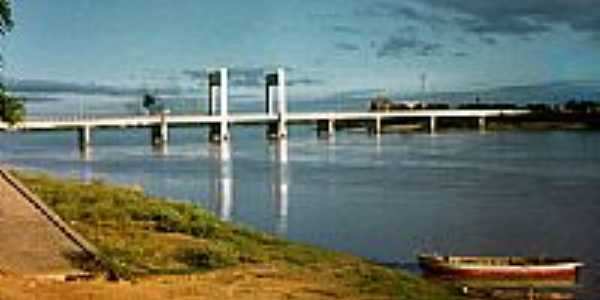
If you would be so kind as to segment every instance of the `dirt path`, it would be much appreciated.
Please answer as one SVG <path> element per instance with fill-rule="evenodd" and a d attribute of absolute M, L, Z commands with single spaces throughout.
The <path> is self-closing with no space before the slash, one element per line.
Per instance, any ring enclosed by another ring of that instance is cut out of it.
<path fill-rule="evenodd" d="M 84 249 L 57 224 L 55 219 L 41 208 L 36 205 L 39 200 L 35 199 L 13 178 L 3 170 L 0 171 L 0 274 L 17 274 L 22 276 L 61 277 L 83 273 L 75 267 L 72 258 L 85 256 L 89 253 Z"/>
<path fill-rule="evenodd" d="M 162 276 L 141 279 L 135 282 L 110 283 L 102 280 L 86 282 L 58 282 L 21 279 L 8 277 L 0 278 L 0 300 L 33 300 L 37 299 L 60 300 L 77 300 L 81 299 L 94 300 L 122 299 L 129 300 L 179 299 L 184 300 L 210 300 L 214 299 L 229 300 L 295 299 L 320 300 L 332 300 L 336 299 L 359 300 L 374 299 L 387 300 L 392 298 L 386 297 L 378 297 L 371 294 L 362 295 L 349 287 L 341 285 L 332 278 L 314 278 L 300 274 L 292 274 L 288 271 L 280 269 L 276 266 L 243 266 L 196 275 Z"/>

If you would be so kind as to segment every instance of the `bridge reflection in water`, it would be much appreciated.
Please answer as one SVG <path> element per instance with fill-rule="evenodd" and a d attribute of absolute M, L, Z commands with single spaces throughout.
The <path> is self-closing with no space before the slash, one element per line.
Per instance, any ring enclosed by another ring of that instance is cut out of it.
<path fill-rule="evenodd" d="M 212 166 L 209 176 L 209 194 L 210 200 L 209 209 L 216 213 L 219 218 L 226 221 L 231 220 L 235 207 L 235 195 L 234 164 L 231 151 L 231 146 L 229 142 L 217 144 L 211 144 L 209 147 L 209 155 Z M 275 219 L 274 230 L 276 234 L 283 235 L 287 234 L 288 212 L 289 177 L 288 164 L 288 145 L 287 140 L 283 139 L 273 142 L 269 163 L 270 167 L 270 176 L 267 181 L 269 194 L 268 197 L 274 201 L 273 206 Z"/>
<path fill-rule="evenodd" d="M 229 141 L 219 144 L 209 144 L 209 154 L 213 167 L 209 177 L 210 181 L 209 186 L 209 193 L 211 196 L 211 205 L 210 209 L 214 211 L 222 220 L 230 220 L 233 208 L 233 196 L 234 192 L 233 181 L 233 163 L 231 157 L 231 149 Z"/>
<path fill-rule="evenodd" d="M 288 155 L 288 143 L 286 139 L 282 139 L 274 142 L 274 148 L 275 152 L 272 156 L 273 163 L 271 164 L 272 168 L 271 175 L 272 173 L 272 178 L 270 182 L 271 188 L 271 199 L 274 199 L 276 208 L 275 215 L 277 218 L 277 223 L 275 227 L 275 232 L 280 235 L 284 235 L 287 233 L 288 217 L 288 206 L 289 184 Z"/>

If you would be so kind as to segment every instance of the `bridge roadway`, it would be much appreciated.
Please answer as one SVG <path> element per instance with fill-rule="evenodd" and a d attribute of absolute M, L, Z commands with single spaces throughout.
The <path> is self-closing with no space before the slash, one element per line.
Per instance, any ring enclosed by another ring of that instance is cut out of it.
<path fill-rule="evenodd" d="M 278 122 L 282 118 L 288 123 L 312 123 L 320 121 L 373 121 L 397 118 L 482 118 L 500 116 L 510 116 L 528 114 L 529 110 L 454 110 L 416 110 L 381 112 L 313 112 L 277 114 L 249 113 L 232 114 L 223 116 L 219 115 L 192 114 L 180 115 L 154 115 L 140 116 L 140 115 L 108 117 L 62 117 L 30 118 L 12 128 L 16 130 L 49 130 L 72 129 L 87 127 L 95 128 L 128 127 L 147 127 L 160 126 L 163 122 L 170 126 L 208 125 L 226 122 L 230 124 L 270 124 Z M 10 127 L 5 123 L 0 122 L 0 129 L 6 130 Z"/>
<path fill-rule="evenodd" d="M 37 119 L 30 118 L 14 126 L 10 126 L 0 122 L 0 130 L 55 130 L 74 129 L 78 131 L 80 148 L 86 148 L 90 143 L 92 129 L 111 127 L 151 127 L 151 138 L 153 145 L 166 144 L 169 136 L 168 131 L 170 127 L 207 125 L 209 129 L 209 140 L 215 142 L 229 141 L 230 135 L 229 125 L 242 124 L 258 124 L 267 126 L 267 134 L 268 138 L 285 139 L 288 134 L 287 125 L 297 123 L 317 123 L 317 132 L 332 135 L 335 131 L 335 122 L 342 120 L 346 122 L 373 122 L 367 125 L 374 134 L 381 134 L 383 121 L 387 119 L 408 118 L 429 118 L 429 128 L 431 132 L 435 132 L 438 118 L 478 118 L 480 128 L 485 128 L 486 124 L 485 118 L 504 115 L 516 115 L 529 113 L 529 110 L 467 110 L 455 109 L 433 110 L 410 110 L 379 112 L 288 112 L 287 107 L 286 77 L 284 68 L 278 68 L 276 73 L 265 74 L 265 113 L 248 113 L 230 114 L 229 109 L 229 73 L 226 67 L 210 73 L 208 77 L 208 114 L 171 115 L 167 114 L 140 116 L 77 117 L 66 119 L 57 118 Z"/>
<path fill-rule="evenodd" d="M 387 119 L 410 118 L 429 118 L 429 131 L 436 132 L 437 118 L 477 118 L 480 129 L 486 129 L 486 117 L 522 115 L 531 112 L 527 110 L 466 110 L 451 109 L 447 110 L 415 110 L 380 112 L 332 112 L 276 113 L 251 113 L 229 114 L 225 113 L 208 115 L 204 114 L 172 115 L 168 114 L 127 116 L 51 118 L 30 118 L 13 126 L 9 126 L 5 123 L 0 123 L 0 130 L 14 130 L 18 131 L 39 130 L 77 130 L 80 149 L 87 149 L 91 142 L 91 129 L 108 128 L 151 127 L 151 142 L 155 145 L 164 145 L 168 143 L 170 127 L 195 126 L 209 126 L 209 141 L 214 142 L 220 142 L 229 140 L 229 126 L 236 124 L 249 124 L 266 125 L 268 138 L 282 139 L 287 137 L 287 126 L 291 124 L 308 123 L 317 123 L 317 134 L 332 136 L 335 131 L 335 122 L 339 121 L 352 122 L 374 122 L 368 126 L 373 133 L 378 134 L 382 132 L 383 121 Z"/>

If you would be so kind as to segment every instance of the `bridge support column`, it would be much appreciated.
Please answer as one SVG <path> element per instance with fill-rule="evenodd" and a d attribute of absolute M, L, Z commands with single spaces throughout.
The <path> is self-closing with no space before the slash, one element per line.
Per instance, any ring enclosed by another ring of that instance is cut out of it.
<path fill-rule="evenodd" d="M 283 68 L 279 68 L 277 72 L 278 78 L 278 97 L 279 119 L 278 134 L 278 138 L 282 139 L 287 138 L 288 131 L 287 130 L 287 100 L 286 85 L 286 81 L 285 72 Z"/>
<path fill-rule="evenodd" d="M 479 130 L 481 131 L 485 131 L 486 129 L 486 118 L 483 116 L 478 118 L 478 122 Z"/>
<path fill-rule="evenodd" d="M 209 127 L 209 142 L 216 143 L 222 142 L 221 141 L 221 131 L 220 124 L 210 124 Z"/>
<path fill-rule="evenodd" d="M 228 141 L 230 136 L 229 131 L 228 108 L 228 72 L 227 68 L 221 68 L 219 71 L 209 74 L 209 115 L 216 115 L 216 94 L 217 87 L 219 94 L 219 114 L 220 118 L 218 123 L 209 125 L 209 142 L 223 142 Z"/>
<path fill-rule="evenodd" d="M 287 138 L 288 131 L 287 128 L 287 105 L 286 82 L 285 71 L 283 68 L 279 68 L 276 73 L 266 74 L 266 84 L 265 91 L 266 95 L 265 112 L 269 115 L 273 115 L 273 107 L 274 101 L 271 87 L 276 86 L 277 90 L 277 107 L 278 119 L 276 124 L 269 124 L 267 128 L 267 137 L 271 139 L 283 139 Z"/>
<path fill-rule="evenodd" d="M 208 89 L 209 94 L 208 101 L 208 115 L 215 115 L 216 113 L 216 108 L 218 92 L 218 87 L 216 86 L 209 86 L 209 91 Z"/>
<path fill-rule="evenodd" d="M 375 121 L 375 125 L 374 132 L 376 135 L 380 135 L 382 132 L 382 121 L 380 116 L 377 116 Z"/>
<path fill-rule="evenodd" d="M 220 70 L 221 83 L 220 94 L 220 114 L 221 118 L 220 127 L 220 141 L 224 141 L 229 140 L 229 131 L 228 108 L 228 99 L 229 101 L 228 94 L 228 71 L 225 67 Z"/>
<path fill-rule="evenodd" d="M 161 113 L 161 119 L 160 124 L 151 128 L 151 139 L 152 145 L 156 146 L 165 145 L 168 143 L 169 132 L 168 131 L 168 124 L 166 119 L 166 115 L 163 113 Z"/>
<path fill-rule="evenodd" d="M 281 115 L 280 117 L 276 123 L 271 123 L 267 125 L 267 138 L 272 140 L 285 139 L 287 138 L 287 126 L 286 121 L 282 121 Z"/>
<path fill-rule="evenodd" d="M 272 140 L 276 140 L 278 137 L 278 129 L 279 123 L 278 121 L 274 123 L 268 123 L 267 125 L 266 134 L 268 139 Z"/>
<path fill-rule="evenodd" d="M 89 150 L 88 149 L 91 144 L 91 127 L 89 126 L 83 126 L 85 127 L 78 128 L 78 143 L 80 150 L 85 151 Z"/>
<path fill-rule="evenodd" d="M 161 125 L 151 127 L 151 137 L 152 145 L 156 146 L 167 145 L 168 141 L 168 127 L 166 123 L 161 123 Z"/>
<path fill-rule="evenodd" d="M 437 129 L 437 117 L 433 116 L 431 116 L 430 119 L 430 125 L 429 127 L 430 133 L 435 133 Z"/>
<path fill-rule="evenodd" d="M 334 136 L 335 132 L 335 121 L 331 119 L 329 120 L 318 120 L 317 123 L 317 135 L 320 137 L 330 137 Z"/>

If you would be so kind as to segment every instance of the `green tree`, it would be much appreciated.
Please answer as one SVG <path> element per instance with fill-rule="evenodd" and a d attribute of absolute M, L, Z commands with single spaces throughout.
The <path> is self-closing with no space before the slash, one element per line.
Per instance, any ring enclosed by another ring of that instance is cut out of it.
<path fill-rule="evenodd" d="M 2 121 L 13 125 L 20 122 L 24 119 L 25 113 L 25 108 L 22 99 L 11 95 L 4 90 L 3 86 L 0 86 L 0 116 Z"/>
<path fill-rule="evenodd" d="M 11 5 L 9 0 L 0 0 L 0 37 L 4 35 L 13 28 L 14 24 L 12 17 L 12 14 Z M 2 54 L 0 54 L 0 62 L 2 62 L 3 58 Z M 1 64 L 0 68 L 2 68 Z"/>
<path fill-rule="evenodd" d="M 25 108 L 22 99 L 11 95 L 5 90 L 4 85 L 0 84 L 0 116 L 1 120 L 10 124 L 13 125 L 23 120 L 25 113 Z M 11 4 L 9 0 L 0 0 L 0 35 L 4 35 L 13 28 L 14 24 L 12 16 Z"/>
<path fill-rule="evenodd" d="M 7 32 L 11 30 L 14 24 L 12 18 L 12 14 L 11 5 L 9 0 L 0 0 L 0 34 L 3 35 L 7 33 Z"/>

